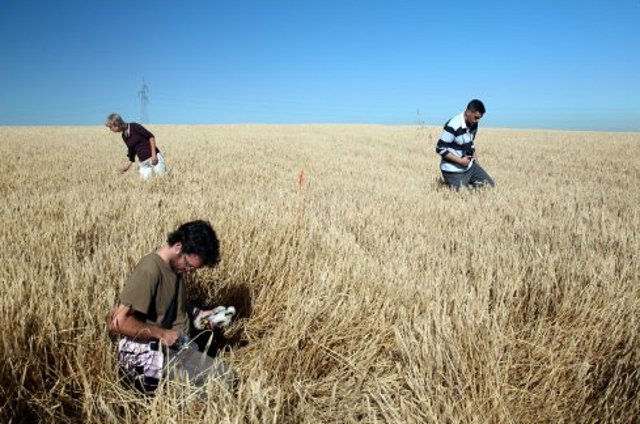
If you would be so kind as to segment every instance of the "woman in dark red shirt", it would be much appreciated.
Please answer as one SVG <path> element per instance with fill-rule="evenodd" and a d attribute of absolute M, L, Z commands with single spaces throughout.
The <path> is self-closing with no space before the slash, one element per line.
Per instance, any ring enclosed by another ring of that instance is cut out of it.
<path fill-rule="evenodd" d="M 113 132 L 118 132 L 122 133 L 122 138 L 128 150 L 127 154 L 129 162 L 118 169 L 122 173 L 127 172 L 135 161 L 135 157 L 138 156 L 139 165 L 138 169 L 141 177 L 144 181 L 154 175 L 161 175 L 166 173 L 166 165 L 163 156 L 158 148 L 157 148 L 154 135 L 140 124 L 132 122 L 130 123 L 125 122 L 120 115 L 113 113 L 108 116 L 105 125 Z"/>

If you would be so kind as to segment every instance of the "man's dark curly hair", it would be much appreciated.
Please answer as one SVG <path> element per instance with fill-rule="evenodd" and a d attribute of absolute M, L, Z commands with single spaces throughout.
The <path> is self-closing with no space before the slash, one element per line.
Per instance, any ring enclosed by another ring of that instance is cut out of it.
<path fill-rule="evenodd" d="M 214 230 L 209 222 L 202 220 L 195 220 L 181 225 L 174 231 L 170 233 L 167 238 L 167 243 L 172 246 L 179 242 L 182 243 L 182 253 L 187 254 L 196 254 L 202 259 L 203 265 L 211 267 L 215 266 L 220 260 L 220 252 L 219 241 Z"/>

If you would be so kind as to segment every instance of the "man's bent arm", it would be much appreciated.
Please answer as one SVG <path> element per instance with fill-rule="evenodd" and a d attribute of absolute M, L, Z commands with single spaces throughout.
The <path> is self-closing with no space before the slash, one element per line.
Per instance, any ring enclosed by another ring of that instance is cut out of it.
<path fill-rule="evenodd" d="M 121 304 L 112 309 L 109 319 L 109 330 L 140 342 L 144 342 L 158 340 L 169 346 L 173 346 L 179 339 L 179 334 L 176 330 L 170 329 L 164 329 L 160 327 L 142 322 L 134 316 L 134 311 L 128 306 Z"/>
<path fill-rule="evenodd" d="M 468 166 L 470 162 L 473 157 L 471 156 L 467 156 L 459 157 L 449 152 L 444 155 L 443 156 L 444 159 L 450 162 L 456 163 L 463 166 Z"/>

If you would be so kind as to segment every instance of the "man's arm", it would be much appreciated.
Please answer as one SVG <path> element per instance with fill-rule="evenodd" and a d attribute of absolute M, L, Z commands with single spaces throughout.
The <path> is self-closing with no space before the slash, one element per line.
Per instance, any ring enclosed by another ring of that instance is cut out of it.
<path fill-rule="evenodd" d="M 138 319 L 134 315 L 134 310 L 128 306 L 120 304 L 112 309 L 109 318 L 109 330 L 137 341 L 144 342 L 158 340 L 169 346 L 176 344 L 179 339 L 180 335 L 178 331 L 171 329 L 164 329 L 160 327 L 146 323 Z"/>
<path fill-rule="evenodd" d="M 462 166 L 467 167 L 470 163 L 473 158 L 473 156 L 467 156 L 459 157 L 449 152 L 442 156 L 445 160 L 446 160 L 450 162 L 456 163 Z"/>
<path fill-rule="evenodd" d="M 155 138 L 154 136 L 153 136 L 149 138 L 151 157 L 151 164 L 155 166 L 156 165 L 158 164 L 157 153 Z"/>

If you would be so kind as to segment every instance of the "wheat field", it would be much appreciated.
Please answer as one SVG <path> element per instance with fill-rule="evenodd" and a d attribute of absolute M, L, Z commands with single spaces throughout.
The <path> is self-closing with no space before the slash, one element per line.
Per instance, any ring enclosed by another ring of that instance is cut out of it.
<path fill-rule="evenodd" d="M 1 269 L 0 422 L 95 423 L 429 423 L 462 422 L 512 423 L 603 422 L 632 423 L 640 421 L 640 349 L 638 312 L 640 308 L 640 134 L 481 129 L 476 142 L 481 164 L 496 179 L 496 189 L 453 192 L 441 186 L 434 146 L 441 132 L 438 127 L 353 125 L 277 125 L 189 126 L 149 125 L 166 157 L 171 174 L 142 183 L 134 170 L 119 176 L 116 168 L 126 160 L 124 143 L 104 127 L 0 127 L 0 181 L 3 259 Z M 165 384 L 155 398 L 142 398 L 118 381 L 114 339 L 104 321 L 133 265 L 179 224 L 190 219 L 209 219 L 222 241 L 222 262 L 217 268 L 198 271 L 189 278 L 190 298 L 201 303 L 235 305 L 239 317 L 226 333 L 229 347 L 221 354 L 239 376 L 236 390 L 230 394 L 212 380 L 203 394 L 179 383 Z"/>

